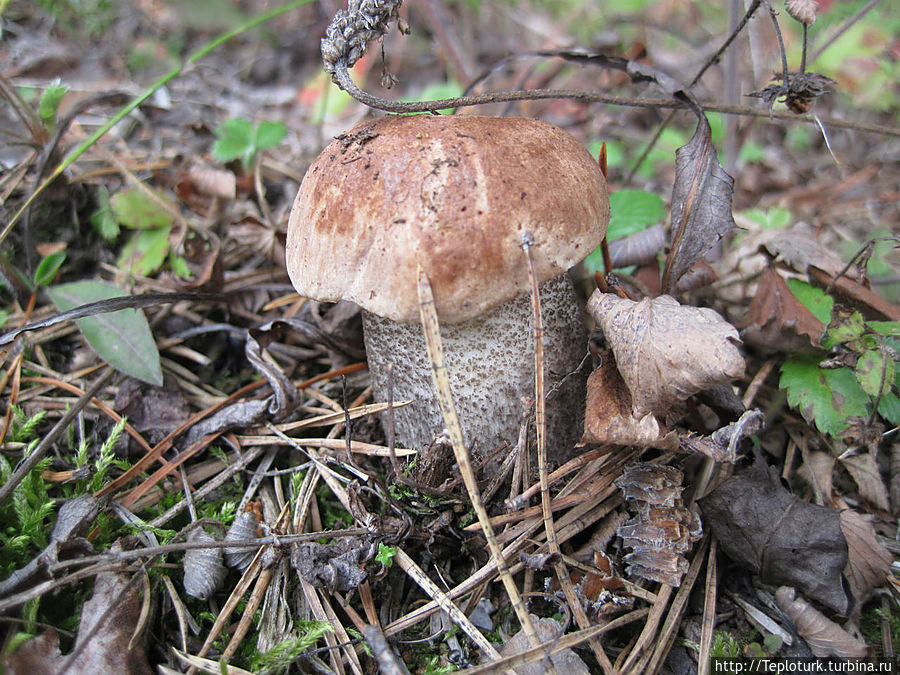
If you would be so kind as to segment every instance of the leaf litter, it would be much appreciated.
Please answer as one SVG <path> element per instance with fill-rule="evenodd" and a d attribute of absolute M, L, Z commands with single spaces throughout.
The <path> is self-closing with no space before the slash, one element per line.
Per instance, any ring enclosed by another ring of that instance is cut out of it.
<path fill-rule="evenodd" d="M 132 508 L 164 544 L 131 551 L 162 574 L 193 556 L 222 550 L 244 575 L 218 567 L 199 581 L 211 605 L 185 597 L 152 618 L 154 639 L 251 667 L 254 608 L 262 608 L 259 631 L 270 636 L 266 647 L 306 644 L 295 656 L 308 667 L 362 668 L 348 628 L 386 640 L 377 647 L 384 664 L 419 658 L 400 651 L 396 636 L 430 638 L 428 657 L 441 664 L 473 664 L 479 659 L 476 639 L 426 635 L 428 611 L 473 608 L 483 594 L 508 603 L 496 584 L 496 556 L 486 556 L 483 536 L 460 523 L 460 505 L 468 503 L 451 460 L 418 457 L 432 490 L 419 492 L 416 481 L 384 481 L 409 453 L 387 442 L 360 373 L 359 330 L 352 314 L 314 307 L 290 294 L 280 264 L 287 207 L 305 164 L 327 137 L 350 126 L 353 104 L 315 125 L 312 107 L 302 109 L 303 125 L 287 124 L 292 150 L 243 144 L 236 163 L 218 169 L 210 154 L 214 122 L 198 128 L 184 92 L 198 89 L 189 74 L 170 83 L 176 104 L 157 96 L 136 134 L 114 150 L 119 179 L 107 183 L 122 224 L 135 228 L 149 203 L 127 209 L 129 172 L 149 158 L 161 163 L 140 179 L 180 209 L 191 232 L 175 226 L 157 241 L 131 244 L 155 259 L 129 274 L 102 252 L 61 268 L 65 283 L 100 273 L 133 292 L 188 289 L 208 292 L 130 304 L 150 319 L 151 339 L 141 358 L 160 355 L 158 386 L 118 382 L 100 397 L 123 393 L 121 406 L 146 449 L 136 471 L 125 468 L 134 455 L 117 447 L 115 477 L 102 491 Z M 597 542 L 578 570 L 564 557 L 545 557 L 549 523 L 522 494 L 538 495 L 531 468 L 517 460 L 517 488 L 502 487 L 519 508 L 504 512 L 495 497 L 488 514 L 508 561 L 533 560 L 527 579 L 554 579 L 543 599 L 527 598 L 536 627 L 556 608 L 587 610 L 576 629 L 559 623 L 537 642 L 564 641 L 597 672 L 613 672 L 609 654 L 618 653 L 629 672 L 657 671 L 666 657 L 697 661 L 673 643 L 676 628 L 689 626 L 673 587 L 695 584 L 710 532 L 722 527 L 720 565 L 746 564 L 763 580 L 780 580 L 786 566 L 806 569 L 793 583 L 806 599 L 779 591 L 789 617 L 816 653 L 858 654 L 861 642 L 836 624 L 884 585 L 891 558 L 879 541 L 893 503 L 884 486 L 886 444 L 878 416 L 896 393 L 893 377 L 867 341 L 877 320 L 895 320 L 896 311 L 825 245 L 846 222 L 809 212 L 817 227 L 801 240 L 790 230 L 760 253 L 762 277 L 734 273 L 732 200 L 766 199 L 734 185 L 717 158 L 710 123 L 696 109 L 697 126 L 675 158 L 669 236 L 639 257 L 646 278 L 655 277 L 677 300 L 646 293 L 624 273 L 618 295 L 603 294 L 589 387 L 583 454 L 550 474 L 551 523 L 565 555 L 584 539 Z M 32 327 L 5 335 L 3 394 L 31 412 L 77 401 L 67 382 L 91 380 L 99 357 L 72 348 L 81 340 L 48 306 L 28 302 L 13 303 L 6 328 Z M 137 647 L 136 673 L 148 658 L 136 635 L 146 635 L 126 585 L 142 588 L 138 575 L 98 571 L 91 550 L 73 547 L 70 559 L 31 552 L 50 573 L 13 574 L 16 598 L 35 600 L 93 578 L 97 603 L 109 602 L 108 586 L 129 599 L 131 615 L 92 624 L 109 634 L 91 647 L 79 633 L 74 642 L 45 631 L 9 658 L 102 659 Z M 260 105 L 273 120 L 296 116 L 267 85 L 282 66 L 271 60 L 269 75 L 255 65 L 252 87 L 233 77 L 219 124 L 242 105 L 257 128 Z M 692 503 L 746 475 L 748 439 L 774 451 L 755 461 L 768 477 L 723 501 L 766 516 L 756 520 L 704 511 L 702 535 Z M 617 69 L 686 103 L 682 85 L 662 72 L 633 60 L 569 54 L 563 58 Z M 794 516 L 810 506 L 800 499 L 810 489 L 827 505 L 827 545 L 804 536 L 817 526 L 792 521 L 767 530 L 778 515 L 753 492 L 769 496 Z M 237 532 L 221 541 L 183 542 L 176 533 L 185 526 L 186 491 L 199 509 Z M 536 100 L 537 114 L 572 120 L 575 133 L 591 139 L 584 103 Z M 822 347 L 823 330 L 844 309 L 861 312 L 865 327 L 834 347 Z M 71 438 L 90 452 L 110 413 L 88 404 Z M 109 532 L 108 513 L 102 509 L 82 536 L 100 540 L 105 564 L 123 564 L 109 542 L 134 535 Z M 798 278 L 838 301 L 820 318 L 796 292 Z M 212 644 L 243 597 L 248 600 L 232 645 Z M 785 407 L 756 349 L 779 361 L 789 407 Z M 596 76 L 583 69 L 549 76 L 574 88 L 595 89 Z M 687 292 L 680 281 L 705 265 L 719 281 Z M 647 121 L 624 108 L 616 123 L 649 137 Z M 315 632 L 303 643 L 301 615 L 335 628 L 338 636 Z M 60 443 L 47 476 L 78 468 Z M 399 549 L 389 569 L 369 553 L 378 542 Z M 5 422 L 0 438 L 8 457 L 23 450 Z M 518 629 L 495 613 L 487 619 L 504 640 Z M 52 487 L 61 501 L 85 486 L 77 479 Z M 808 578 L 832 557 L 838 559 L 823 586 Z M 257 489 L 267 518 L 242 509 Z M 758 541 L 750 556 L 732 550 L 726 542 Z M 825 182 L 829 174 L 789 158 L 799 170 Z M 716 403 L 713 391 L 747 399 L 738 406 Z M 800 552 L 781 561 L 771 536 Z M 741 613 L 718 628 L 738 633 L 746 627 Z M 435 37 L 452 56 L 454 29 Z M 331 428 L 318 439 L 308 431 L 316 418 Z M 864 185 L 870 196 L 883 185 L 887 172 Z M 554 572 L 561 564 L 571 575 L 572 589 Z M 545 658 L 534 644 L 522 661 Z M 89 631 L 94 606 L 85 604 L 85 632 Z M 707 457 L 705 472 L 685 452 Z M 601 136 L 616 132 L 600 115 Z M 742 172 L 780 169 L 763 162 Z M 325 90 L 310 79 L 302 94 Z M 800 211 L 812 201 L 806 194 L 795 199 Z M 137 377 L 127 359 L 114 365 Z M 723 574 L 719 583 L 746 595 Z M 385 40 L 389 57 L 399 37 Z M 82 242 L 64 241 L 70 255 Z M 229 58 L 246 53 L 247 40 Z"/>

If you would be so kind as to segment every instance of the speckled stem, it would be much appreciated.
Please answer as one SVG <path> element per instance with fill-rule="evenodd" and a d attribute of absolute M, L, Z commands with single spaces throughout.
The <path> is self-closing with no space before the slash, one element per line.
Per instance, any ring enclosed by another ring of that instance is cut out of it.
<path fill-rule="evenodd" d="M 445 361 L 466 442 L 470 449 L 482 454 L 488 454 L 505 443 L 514 448 L 519 434 L 524 397 L 533 397 L 533 346 L 531 305 L 527 294 L 496 307 L 477 319 L 441 327 Z M 586 371 L 577 372 L 586 351 L 586 332 L 573 286 L 567 275 L 560 275 L 542 285 L 541 299 L 543 310 L 547 404 L 548 458 L 557 464 L 571 457 L 582 432 Z M 432 376 L 421 325 L 397 323 L 363 312 L 367 354 L 377 400 L 386 401 L 387 384 L 386 365 L 394 363 L 393 400 L 417 399 L 414 404 L 394 410 L 397 440 L 407 447 L 422 450 L 444 427 L 432 381 Z"/>

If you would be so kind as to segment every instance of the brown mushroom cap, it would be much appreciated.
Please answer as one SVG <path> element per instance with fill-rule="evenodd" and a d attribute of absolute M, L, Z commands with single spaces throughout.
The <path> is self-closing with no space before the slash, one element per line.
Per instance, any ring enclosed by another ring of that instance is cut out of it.
<path fill-rule="evenodd" d="M 309 167 L 290 215 L 286 251 L 287 267 L 294 286 L 303 295 L 322 301 L 350 300 L 373 313 L 397 322 L 418 322 L 417 262 L 430 278 L 440 319 L 449 323 L 465 321 L 529 289 L 521 236 L 529 231 L 537 245 L 532 251 L 539 282 L 555 277 L 586 257 L 602 241 L 610 215 L 606 181 L 588 151 L 570 134 L 549 123 L 525 118 L 415 115 L 384 117 L 361 124 L 332 142 Z"/>

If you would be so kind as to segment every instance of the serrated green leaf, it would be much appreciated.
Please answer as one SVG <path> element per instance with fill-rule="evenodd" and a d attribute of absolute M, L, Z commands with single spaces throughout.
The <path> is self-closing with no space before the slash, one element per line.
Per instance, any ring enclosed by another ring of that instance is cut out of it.
<path fill-rule="evenodd" d="M 138 188 L 132 188 L 115 194 L 110 200 L 110 205 L 117 220 L 123 226 L 134 229 L 149 229 L 170 227 L 174 218 L 143 190 Z"/>
<path fill-rule="evenodd" d="M 78 319 L 76 323 L 90 346 L 102 359 L 123 373 L 154 385 L 161 386 L 163 381 L 158 350 L 146 318 L 142 312 L 131 309 L 126 309 Z M 85 280 L 51 287 L 47 291 L 55 306 L 62 312 L 81 305 L 124 295 L 123 291 L 111 284 L 99 281 Z"/>
<path fill-rule="evenodd" d="M 662 199 L 657 194 L 642 190 L 621 190 L 610 194 L 610 219 L 607 231 L 607 240 L 612 240 L 638 232 L 664 220 L 666 216 L 665 206 Z"/>
<path fill-rule="evenodd" d="M 98 209 L 89 217 L 93 226 L 102 237 L 107 241 L 113 241 L 118 235 L 120 231 L 118 222 L 110 204 L 110 197 L 108 191 L 104 186 L 100 186 L 97 193 L 98 205 Z"/>
<path fill-rule="evenodd" d="M 49 285 L 64 262 L 66 258 L 66 253 L 61 252 L 52 253 L 41 260 L 35 272 L 34 279 L 35 286 L 41 287 Z"/>
<path fill-rule="evenodd" d="M 256 129 L 256 135 L 255 148 L 259 150 L 271 148 L 278 146 L 287 134 L 287 128 L 285 124 L 278 122 L 264 122 L 259 123 Z"/>
<path fill-rule="evenodd" d="M 254 147 L 254 127 L 250 121 L 239 118 L 233 118 L 225 121 L 216 131 L 217 140 L 213 147 L 213 155 L 221 161 L 225 162 L 245 156 L 248 152 L 252 152 Z"/>
<path fill-rule="evenodd" d="M 882 396 L 890 392 L 894 379 L 894 363 L 892 359 L 886 358 L 880 349 L 876 349 L 865 352 L 859 357 L 855 371 L 856 377 L 864 391 L 872 397 Z"/>
<path fill-rule="evenodd" d="M 149 276 L 159 269 L 165 261 L 169 250 L 169 241 L 170 227 L 156 229 L 140 230 L 133 233 L 131 238 L 121 251 L 118 261 L 119 269 L 141 276 Z"/>
<path fill-rule="evenodd" d="M 38 115 L 42 123 L 50 130 L 54 130 L 59 106 L 63 98 L 68 91 L 68 87 L 60 84 L 60 80 L 57 77 L 44 91 L 41 97 L 38 108 Z"/>
<path fill-rule="evenodd" d="M 824 293 L 824 291 L 796 278 L 789 278 L 786 282 L 793 295 L 820 321 L 824 324 L 829 325 L 831 318 L 831 314 L 834 302 L 832 298 Z"/>
<path fill-rule="evenodd" d="M 853 372 L 849 368 L 827 369 L 818 368 L 818 359 L 808 357 L 793 357 L 782 364 L 779 385 L 787 394 L 788 403 L 800 412 L 806 421 L 814 424 L 822 432 L 831 435 L 838 435 L 848 427 L 845 421 L 850 417 L 867 415 L 869 398 L 860 386 Z"/>

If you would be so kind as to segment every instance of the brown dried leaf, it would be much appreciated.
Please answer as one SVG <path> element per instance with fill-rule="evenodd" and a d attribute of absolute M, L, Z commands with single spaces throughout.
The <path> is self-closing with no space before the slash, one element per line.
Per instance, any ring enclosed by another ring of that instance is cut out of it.
<path fill-rule="evenodd" d="M 147 660 L 144 631 L 135 637 L 135 633 L 139 626 L 142 602 L 139 584 L 135 583 L 131 574 L 111 572 L 102 572 L 96 578 L 93 595 L 83 606 L 75 647 L 69 658 L 69 672 L 86 673 L 119 673 L 123 675 L 148 675 L 152 672 Z M 114 544 L 111 551 L 119 547 Z"/>
<path fill-rule="evenodd" d="M 639 420 L 632 416 L 632 401 L 630 392 L 618 372 L 612 352 L 608 350 L 601 357 L 601 365 L 588 377 L 587 386 L 584 436 L 582 441 L 586 443 L 608 443 L 665 449 L 673 449 L 678 444 L 675 434 L 667 432 L 650 413 Z"/>
<path fill-rule="evenodd" d="M 810 351 L 812 347 L 818 347 L 825 327 L 792 293 L 779 273 L 774 268 L 766 268 L 760 278 L 757 291 L 752 300 L 747 314 L 741 323 L 743 340 L 749 344 L 788 353 Z"/>
<path fill-rule="evenodd" d="M 735 226 L 732 213 L 733 179 L 720 165 L 711 138 L 711 128 L 705 116 L 699 114 L 697 128 L 691 140 L 676 151 L 676 174 L 673 187 L 671 219 L 672 242 L 663 279 L 663 290 L 666 294 L 672 291 L 680 278 L 698 262 L 717 242 Z"/>
<path fill-rule="evenodd" d="M 874 458 L 869 452 L 840 459 L 841 464 L 845 467 L 856 483 L 860 494 L 865 500 L 878 510 L 889 511 L 890 509 L 887 489 L 881 477 L 880 471 Z"/>
<path fill-rule="evenodd" d="M 858 607 L 871 597 L 873 589 L 883 585 L 891 569 L 893 556 L 877 541 L 871 515 L 864 515 L 848 509 L 841 512 L 840 517 L 841 528 L 848 545 L 848 561 L 845 574 Z"/>
<path fill-rule="evenodd" d="M 855 638 L 837 624 L 826 617 L 801 597 L 796 596 L 794 588 L 783 586 L 776 591 L 775 598 L 781 608 L 794 624 L 798 634 L 805 639 L 812 653 L 818 657 L 859 658 L 868 655 L 868 649 L 865 643 Z"/>
<path fill-rule="evenodd" d="M 833 505 L 832 490 L 832 475 L 834 467 L 835 459 L 831 454 L 819 451 L 803 452 L 804 461 L 799 470 L 800 476 L 813 488 L 816 497 L 815 504 Z"/>
<path fill-rule="evenodd" d="M 810 226 L 801 222 L 779 233 L 764 245 L 769 254 L 797 272 L 806 273 L 809 267 L 813 265 L 825 271 L 831 275 L 836 275 L 844 268 L 845 264 L 838 254 L 824 246 L 815 235 Z M 851 270 L 851 276 L 855 275 Z"/>
<path fill-rule="evenodd" d="M 683 306 L 668 295 L 636 302 L 598 291 L 591 296 L 587 307 L 601 327 L 615 355 L 618 369 L 632 396 L 632 415 L 639 419 L 650 413 L 664 417 L 679 403 L 697 392 L 742 376 L 744 372 L 744 360 L 737 346 L 740 342 L 736 329 L 712 309 Z"/>
<path fill-rule="evenodd" d="M 4 672 L 8 675 L 33 675 L 41 673 L 55 673 L 60 671 L 66 660 L 60 651 L 58 634 L 55 628 L 51 628 L 25 642 L 14 653 L 4 656 L 2 663 Z"/>
<path fill-rule="evenodd" d="M 699 502 L 703 512 L 704 523 L 712 529 L 725 552 L 732 560 L 758 574 L 766 583 L 791 585 L 826 606 L 842 614 L 847 613 L 851 602 L 841 576 L 848 560 L 847 544 L 841 531 L 838 512 L 832 509 L 803 502 L 793 495 L 782 485 L 778 471 L 758 463 L 748 470 L 728 480 Z"/>

